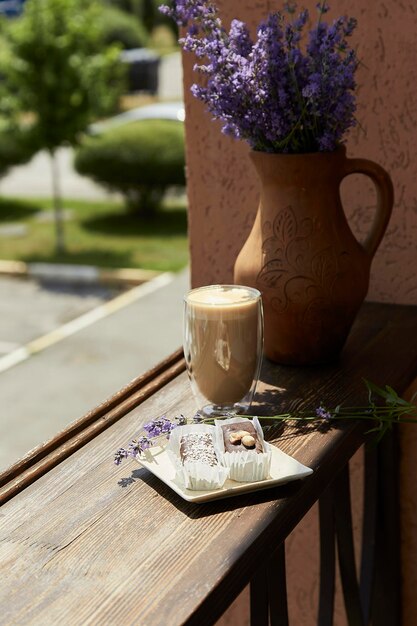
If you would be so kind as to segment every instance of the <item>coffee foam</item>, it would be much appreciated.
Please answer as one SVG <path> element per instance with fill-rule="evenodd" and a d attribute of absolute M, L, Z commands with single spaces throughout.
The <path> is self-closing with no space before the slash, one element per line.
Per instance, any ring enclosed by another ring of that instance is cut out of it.
<path fill-rule="evenodd" d="M 254 297 L 252 292 L 248 290 L 240 288 L 222 288 L 216 289 L 210 288 L 206 289 L 196 290 L 188 295 L 187 299 L 189 303 L 197 304 L 220 305 L 230 305 L 241 304 L 249 301 L 253 301 Z"/>

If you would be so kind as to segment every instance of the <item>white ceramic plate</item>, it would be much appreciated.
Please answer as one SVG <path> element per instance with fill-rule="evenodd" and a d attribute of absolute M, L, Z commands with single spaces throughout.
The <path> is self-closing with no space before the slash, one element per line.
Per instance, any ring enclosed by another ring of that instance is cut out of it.
<path fill-rule="evenodd" d="M 312 473 L 312 469 L 302 464 L 272 445 L 272 452 L 270 478 L 255 482 L 238 482 L 231 480 L 227 480 L 222 488 L 209 491 L 194 491 L 182 488 L 174 482 L 175 470 L 166 451 L 161 447 L 154 447 L 146 451 L 146 456 L 137 459 L 140 464 L 150 471 L 184 499 L 190 502 L 201 503 L 237 495 L 244 493 L 266 489 L 279 484 L 285 483 L 308 476 Z"/>

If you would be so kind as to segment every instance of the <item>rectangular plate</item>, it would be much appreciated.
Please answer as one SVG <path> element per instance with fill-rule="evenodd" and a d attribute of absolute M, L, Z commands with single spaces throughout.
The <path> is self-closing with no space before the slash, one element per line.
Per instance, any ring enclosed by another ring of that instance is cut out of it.
<path fill-rule="evenodd" d="M 221 489 L 206 491 L 194 491 L 183 488 L 174 482 L 175 474 L 175 469 L 170 460 L 167 452 L 161 447 L 150 448 L 146 452 L 146 456 L 136 460 L 161 480 L 180 496 L 187 501 L 195 503 L 201 503 L 265 489 L 305 477 L 311 474 L 313 470 L 297 461 L 273 445 L 271 445 L 272 450 L 270 478 L 255 482 L 238 482 L 231 480 L 227 480 Z"/>

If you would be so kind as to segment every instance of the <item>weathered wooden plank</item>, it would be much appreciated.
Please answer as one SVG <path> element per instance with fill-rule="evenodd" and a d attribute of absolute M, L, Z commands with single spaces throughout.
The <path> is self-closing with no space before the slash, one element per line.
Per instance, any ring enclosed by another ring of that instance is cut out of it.
<path fill-rule="evenodd" d="M 133 463 L 114 468 L 111 453 L 126 442 L 145 420 L 162 414 L 193 413 L 194 407 L 185 373 L 181 374 L 34 482 L 2 507 L 0 521 L 0 558 L 2 577 L 0 600 L 3 611 L 0 621 L 5 624 L 141 624 L 145 625 L 212 624 L 248 581 L 256 567 L 288 534 L 363 441 L 363 425 L 350 424 L 322 433 L 315 431 L 304 433 L 286 427 L 277 441 L 282 449 L 315 468 L 315 473 L 303 482 L 205 505 L 194 505 L 184 502 L 145 470 Z M 402 392 L 417 373 L 417 349 L 416 342 L 417 316 L 413 308 L 369 305 L 362 312 L 339 364 L 320 368 L 286 368 L 268 364 L 264 369 L 260 411 L 275 411 L 325 402 L 331 405 L 341 401 L 358 402 L 366 397 L 360 377 L 367 376 L 379 384 L 388 382 Z"/>

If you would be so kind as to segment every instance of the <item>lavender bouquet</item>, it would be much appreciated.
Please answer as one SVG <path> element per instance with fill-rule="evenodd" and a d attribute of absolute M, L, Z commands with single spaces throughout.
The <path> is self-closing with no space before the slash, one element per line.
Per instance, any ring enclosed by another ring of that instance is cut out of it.
<path fill-rule="evenodd" d="M 193 84 L 192 93 L 206 104 L 213 117 L 222 121 L 224 133 L 247 141 L 253 150 L 275 153 L 300 153 L 335 150 L 346 132 L 355 125 L 355 71 L 358 65 L 356 53 L 346 42 L 356 26 L 356 19 L 341 16 L 328 24 L 323 18 L 330 8 L 325 1 L 317 4 L 318 18 L 315 25 L 305 33 L 309 18 L 307 9 L 297 13 L 296 3 L 286 2 L 283 10 L 272 13 L 258 27 L 256 40 L 252 39 L 246 24 L 236 19 L 232 21 L 229 32 L 224 28 L 214 4 L 209 0 L 174 0 L 174 8 L 165 6 L 160 9 L 187 30 L 180 42 L 184 49 L 194 53 L 202 62 L 196 64 L 194 69 L 206 77 L 205 85 Z"/>

